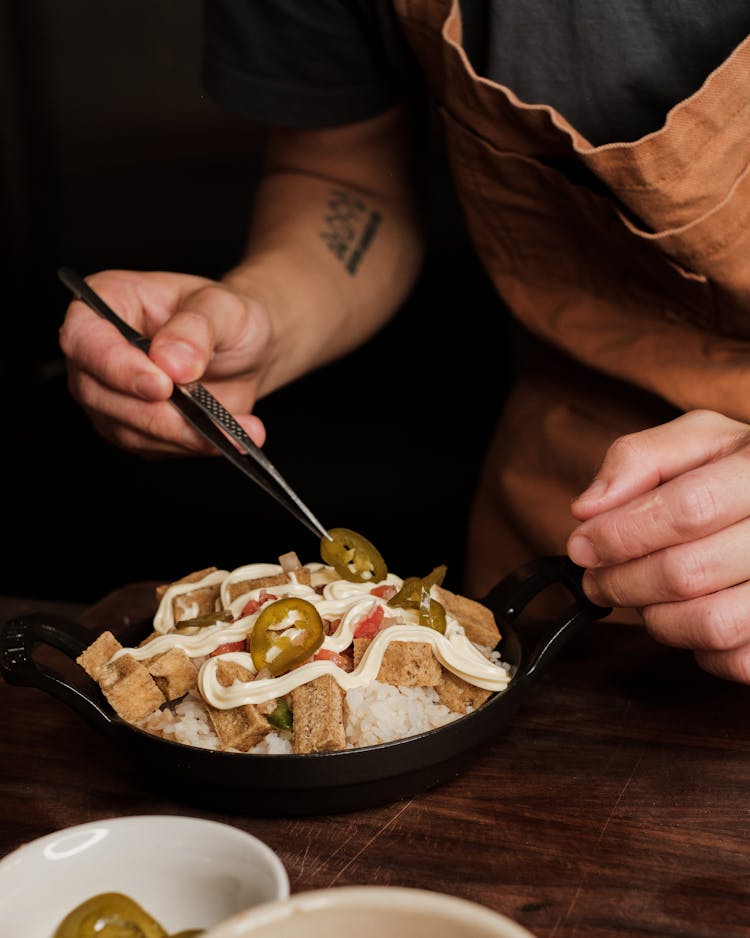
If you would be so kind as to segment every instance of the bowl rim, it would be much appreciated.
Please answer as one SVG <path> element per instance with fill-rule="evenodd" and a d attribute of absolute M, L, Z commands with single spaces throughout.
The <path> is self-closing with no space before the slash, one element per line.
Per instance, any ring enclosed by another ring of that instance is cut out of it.
<path fill-rule="evenodd" d="M 297 913 L 326 908 L 346 908 L 361 909 L 362 905 L 381 906 L 385 902 L 393 909 L 408 909 L 414 911 L 442 911 L 450 918 L 485 927 L 503 928 L 504 932 L 498 932 L 498 938 L 536 938 L 531 932 L 503 913 L 470 899 L 448 893 L 422 888 L 393 885 L 360 884 L 327 887 L 297 892 L 285 899 L 268 901 L 235 914 L 207 931 L 203 938 L 242 938 L 253 935 L 255 928 L 274 924 Z"/>
<path fill-rule="evenodd" d="M 135 825 L 183 828 L 196 828 L 206 831 L 210 830 L 232 838 L 250 843 L 267 864 L 278 896 L 267 902 L 282 901 L 290 896 L 290 884 L 287 870 L 277 853 L 264 841 L 239 827 L 216 820 L 181 814 L 144 813 L 131 815 L 115 815 L 56 829 L 22 844 L 0 858 L 0 883 L 3 875 L 16 869 L 19 864 L 36 854 L 44 855 L 44 848 L 53 843 L 62 836 L 70 836 L 108 826 L 120 831 Z"/>

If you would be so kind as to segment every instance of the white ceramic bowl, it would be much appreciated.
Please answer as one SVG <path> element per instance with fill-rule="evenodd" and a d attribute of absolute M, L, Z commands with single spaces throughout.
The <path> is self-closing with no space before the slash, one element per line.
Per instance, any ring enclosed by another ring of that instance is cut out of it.
<path fill-rule="evenodd" d="M 170 933 L 189 928 L 207 928 L 256 905 L 289 896 L 289 878 L 278 856 L 262 841 L 231 826 L 207 820 L 178 816 L 147 815 L 101 820 L 60 830 L 25 844 L 0 861 L 0 920 L 3 934 L 43 938 L 51 938 L 62 919 L 81 902 L 101 892 L 121 892 L 134 900 Z"/>
<path fill-rule="evenodd" d="M 532 934 L 505 916 L 469 900 L 427 890 L 387 886 L 347 886 L 297 893 L 287 899 L 266 903 L 233 916 L 205 934 L 202 938 L 350 938 L 355 935 L 359 938 L 495 938 L 535 938 Z"/>

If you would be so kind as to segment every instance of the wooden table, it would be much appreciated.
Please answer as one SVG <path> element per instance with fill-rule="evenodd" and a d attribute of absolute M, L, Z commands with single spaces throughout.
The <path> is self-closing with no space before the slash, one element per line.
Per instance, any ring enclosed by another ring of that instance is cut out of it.
<path fill-rule="evenodd" d="M 232 824 L 261 838 L 279 854 L 288 871 L 292 891 L 355 884 L 388 884 L 431 889 L 468 898 L 511 916 L 540 938 L 660 936 L 711 938 L 750 936 L 750 688 L 713 679 L 697 669 L 690 655 L 656 645 L 640 629 L 603 620 L 587 628 L 562 650 L 502 735 L 456 779 L 410 800 L 348 814 L 306 818 L 265 818 L 191 809 L 143 789 L 123 755 L 71 710 L 38 690 L 0 685 L 0 856 L 36 837 L 67 826 L 118 815 L 191 814 Z M 114 593 L 80 617 L 91 628 L 112 627 L 151 610 L 153 584 L 136 584 Z M 1 617 L 34 605 L 32 601 L 14 600 L 0 603 Z"/>

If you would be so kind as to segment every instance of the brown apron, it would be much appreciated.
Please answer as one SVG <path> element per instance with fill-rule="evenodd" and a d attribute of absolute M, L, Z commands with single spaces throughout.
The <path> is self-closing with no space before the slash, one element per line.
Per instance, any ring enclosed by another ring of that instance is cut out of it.
<path fill-rule="evenodd" d="M 395 8 L 443 121 L 448 156 L 472 241 L 502 299 L 528 332 L 530 347 L 491 444 L 470 517 L 465 590 L 481 597 L 500 577 L 526 560 L 542 554 L 564 552 L 566 537 L 575 525 L 569 502 L 590 483 L 609 444 L 620 434 L 656 425 L 688 409 L 707 408 L 750 422 L 750 36 L 691 96 L 672 109 L 663 128 L 636 141 L 594 147 L 552 107 L 522 103 L 510 89 L 476 74 L 463 48 L 459 0 L 395 0 Z"/>

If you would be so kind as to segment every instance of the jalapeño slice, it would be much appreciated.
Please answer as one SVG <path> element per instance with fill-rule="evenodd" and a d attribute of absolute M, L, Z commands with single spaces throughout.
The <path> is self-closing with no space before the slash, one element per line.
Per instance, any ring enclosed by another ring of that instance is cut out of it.
<path fill-rule="evenodd" d="M 175 630 L 180 631 L 189 628 L 204 628 L 222 622 L 232 622 L 234 617 L 230 610 L 221 610 L 209 614 L 205 614 L 191 619 L 181 620 L 176 623 Z"/>
<path fill-rule="evenodd" d="M 266 605 L 256 620 L 250 639 L 250 651 L 256 671 L 266 669 L 275 677 L 304 662 L 318 650 L 324 641 L 325 633 L 322 620 L 315 606 L 305 600 L 295 597 L 287 597 Z"/>
<path fill-rule="evenodd" d="M 287 730 L 291 729 L 293 722 L 293 715 L 289 704 L 282 698 L 277 700 L 273 711 L 268 715 L 267 719 L 276 729 Z"/>
<path fill-rule="evenodd" d="M 371 542 L 357 532 L 344 528 L 334 528 L 328 531 L 331 541 L 325 538 L 321 539 L 320 553 L 324 562 L 333 567 L 341 578 L 353 582 L 379 582 L 387 576 L 387 567 L 381 555 Z"/>
<path fill-rule="evenodd" d="M 423 589 L 429 591 L 433 585 L 441 586 L 447 570 L 446 565 L 440 565 L 432 570 L 428 575 L 422 578 L 414 577 L 409 577 L 404 580 L 401 589 L 388 601 L 388 605 L 395 607 L 416 609 L 420 607 Z"/>
<path fill-rule="evenodd" d="M 158 922 L 131 898 L 121 893 L 111 892 L 95 895 L 81 903 L 66 916 L 55 931 L 54 938 L 167 938 L 167 933 Z"/>
<path fill-rule="evenodd" d="M 431 597 L 428 590 L 422 587 L 419 608 L 419 624 L 433 629 L 441 634 L 445 633 L 447 625 L 445 609 L 441 603 Z"/>

